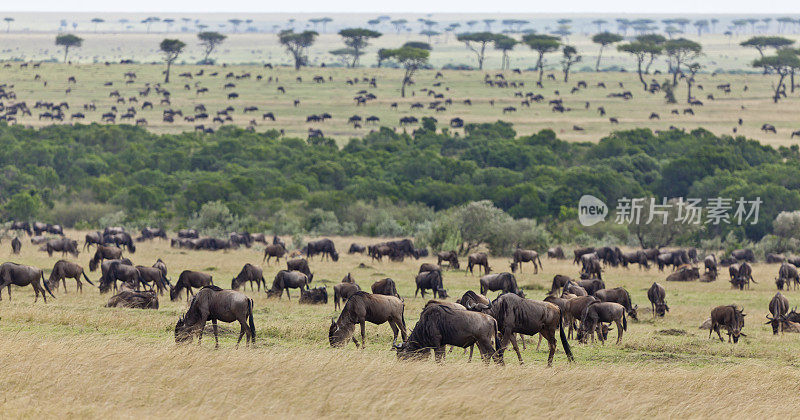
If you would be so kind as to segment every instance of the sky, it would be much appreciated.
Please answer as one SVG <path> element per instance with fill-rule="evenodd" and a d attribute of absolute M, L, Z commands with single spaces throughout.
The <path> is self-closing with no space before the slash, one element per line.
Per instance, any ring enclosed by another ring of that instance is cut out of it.
<path fill-rule="evenodd" d="M 52 12 L 56 11 L 79 12 L 161 12 L 230 13 L 237 12 L 270 13 L 296 12 L 301 13 L 472 13 L 631 13 L 703 14 L 712 13 L 800 14 L 800 0 L 662 0 L 657 2 L 638 0 L 566 0 L 556 1 L 504 0 L 500 2 L 483 0 L 403 0 L 399 1 L 351 0 L 294 0 L 290 2 L 255 0 L 145 0 L 124 1 L 114 0 L 35 0 L 16 2 L 5 0 L 0 7 L 0 12 Z"/>

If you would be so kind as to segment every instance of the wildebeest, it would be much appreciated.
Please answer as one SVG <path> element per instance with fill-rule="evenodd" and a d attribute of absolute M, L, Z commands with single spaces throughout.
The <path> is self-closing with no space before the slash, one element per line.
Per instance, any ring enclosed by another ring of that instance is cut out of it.
<path fill-rule="evenodd" d="M 81 276 L 92 285 L 94 285 L 85 274 L 83 267 L 75 263 L 64 260 L 60 260 L 55 263 L 47 283 L 53 289 L 58 290 L 59 284 L 59 280 L 63 282 L 65 293 L 67 293 L 66 278 L 72 278 L 76 280 L 76 290 L 82 292 L 82 283 L 80 279 Z"/>
<path fill-rule="evenodd" d="M 558 246 L 556 247 L 552 247 L 547 250 L 547 254 L 548 258 L 559 259 L 565 259 L 564 251 L 563 251 L 562 247 Z"/>
<path fill-rule="evenodd" d="M 594 295 L 598 291 L 605 288 L 605 283 L 600 279 L 581 279 L 576 282 L 576 284 L 584 289 L 590 295 Z"/>
<path fill-rule="evenodd" d="M 85 242 L 83 248 L 87 250 L 90 245 L 103 245 L 103 236 L 102 232 L 97 231 L 95 232 L 90 232 L 85 235 Z"/>
<path fill-rule="evenodd" d="M 11 300 L 10 290 L 12 285 L 23 287 L 29 285 L 34 289 L 35 295 L 34 304 L 38 299 L 40 292 L 46 304 L 46 299 L 45 290 L 54 298 L 55 298 L 44 278 L 43 272 L 40 268 L 9 262 L 0 265 L 0 300 L 2 300 L 2 288 L 7 286 L 9 300 Z M 41 287 L 44 282 L 44 289 Z"/>
<path fill-rule="evenodd" d="M 348 254 L 352 254 L 359 253 L 363 254 L 366 250 L 366 247 L 362 245 L 354 243 L 352 243 L 348 251 Z"/>
<path fill-rule="evenodd" d="M 265 247 L 264 256 L 261 262 L 265 261 L 269 265 L 270 258 L 275 257 L 279 263 L 280 258 L 284 256 L 287 252 L 284 246 L 279 244 L 270 244 Z"/>
<path fill-rule="evenodd" d="M 451 268 L 460 269 L 457 253 L 454 251 L 444 251 L 437 253 L 437 265 L 441 267 L 443 261 L 448 262 Z"/>
<path fill-rule="evenodd" d="M 298 271 L 306 275 L 308 278 L 309 283 L 313 281 L 313 275 L 310 271 L 307 259 L 301 258 L 295 258 L 297 259 L 287 260 L 287 270 L 292 271 Z"/>
<path fill-rule="evenodd" d="M 143 309 L 158 309 L 159 305 L 158 298 L 154 291 L 145 291 L 141 292 L 129 290 L 124 290 L 110 298 L 105 307 L 117 307 Z"/>
<path fill-rule="evenodd" d="M 765 257 L 765 262 L 768 263 L 782 263 L 786 261 L 785 257 L 779 254 L 771 253 L 767 253 Z"/>
<path fill-rule="evenodd" d="M 300 289 L 300 293 L 299 304 L 327 304 L 328 300 L 328 296 L 327 289 L 324 285 L 319 287 L 313 288 L 306 290 L 304 289 Z"/>
<path fill-rule="evenodd" d="M 602 344 L 606 340 L 600 329 L 602 323 L 606 323 L 615 322 L 617 329 L 617 339 L 616 344 L 620 344 L 623 336 L 623 332 L 627 330 L 627 319 L 625 313 L 625 308 L 620 304 L 613 302 L 604 302 L 596 301 L 589 304 L 583 312 L 581 320 L 581 330 L 583 334 L 583 340 L 585 343 L 590 335 L 594 343 L 594 336 L 596 332 Z"/>
<path fill-rule="evenodd" d="M 666 281 L 691 281 L 700 279 L 699 269 L 696 267 L 684 266 L 679 269 L 675 272 L 667 276 Z"/>
<path fill-rule="evenodd" d="M 506 293 L 514 293 L 521 297 L 525 297 L 523 291 L 518 287 L 516 279 L 514 275 L 510 273 L 505 272 L 503 273 L 489 274 L 481 277 L 479 281 L 481 294 L 486 295 L 488 291 L 495 291 L 499 290 L 501 294 Z"/>
<path fill-rule="evenodd" d="M 352 295 L 361 290 L 360 286 L 356 283 L 349 272 L 343 279 L 341 283 L 334 285 L 334 308 L 337 309 L 341 306 L 341 302 L 346 302 Z"/>
<path fill-rule="evenodd" d="M 448 345 L 466 348 L 473 345 L 477 345 L 483 359 L 487 364 L 493 356 L 498 364 L 500 360 L 495 351 L 494 341 L 499 345 L 497 322 L 491 316 L 477 312 L 454 309 L 443 305 L 433 304 L 424 308 L 417 323 L 411 333 L 403 344 L 394 346 L 398 359 L 420 358 L 427 357 L 433 349 L 436 362 L 443 361 L 445 354 L 445 346 Z"/>
<path fill-rule="evenodd" d="M 584 296 L 591 295 L 582 287 L 575 282 L 569 279 L 563 287 L 562 296 L 570 294 L 577 296 Z"/>
<path fill-rule="evenodd" d="M 573 251 L 574 254 L 574 258 L 573 263 L 578 264 L 581 260 L 581 259 L 584 255 L 594 253 L 595 249 L 592 247 L 586 247 L 584 248 L 578 248 Z"/>
<path fill-rule="evenodd" d="M 729 305 L 725 306 L 716 306 L 711 312 L 711 327 L 709 331 L 709 339 L 713 331 L 718 333 L 720 341 L 724 341 L 720 332 L 720 328 L 724 327 L 728 332 L 729 342 L 738 343 L 739 336 L 747 336 L 741 331 L 744 326 L 744 317 L 747 315 L 743 313 L 743 309 L 738 308 L 734 305 Z"/>
<path fill-rule="evenodd" d="M 393 279 L 389 278 L 385 278 L 381 280 L 378 280 L 371 285 L 371 290 L 373 294 L 385 295 L 390 296 L 394 296 L 402 300 L 402 299 L 398 292 L 397 293 L 396 285 Z"/>
<path fill-rule="evenodd" d="M 729 267 L 730 281 L 733 287 L 742 290 L 746 287 L 749 288 L 750 281 L 757 284 L 752 275 L 752 268 L 746 261 L 740 264 L 734 264 Z"/>
<path fill-rule="evenodd" d="M 103 245 L 98 245 L 96 251 L 89 264 L 90 271 L 95 271 L 100 263 L 104 260 L 108 260 L 121 259 L 122 253 L 122 249 Z"/>
<path fill-rule="evenodd" d="M 586 279 L 594 277 L 598 279 L 602 279 L 602 268 L 600 262 L 597 258 L 583 258 L 587 256 L 585 254 L 582 258 L 582 262 L 583 264 L 580 275 L 582 279 Z"/>
<path fill-rule="evenodd" d="M 362 291 L 356 291 L 350 296 L 337 320 L 331 319 L 331 325 L 329 329 L 329 342 L 331 346 L 336 347 L 344 346 L 350 337 L 358 349 L 359 344 L 354 335 L 355 324 L 360 324 L 361 340 L 360 348 L 365 348 L 365 323 L 369 322 L 378 325 L 388 322 L 393 332 L 393 345 L 395 345 L 399 332 L 404 342 L 407 338 L 406 325 L 404 319 L 404 303 L 396 297 L 379 294 L 372 294 Z"/>
<path fill-rule="evenodd" d="M 750 249 L 738 249 L 731 252 L 730 256 L 735 259 L 739 261 L 744 260 L 751 263 L 755 262 L 755 257 L 754 252 Z"/>
<path fill-rule="evenodd" d="M 112 289 L 117 291 L 117 281 L 120 281 L 124 284 L 128 284 L 130 288 L 138 290 L 141 280 L 141 276 L 138 270 L 131 264 L 129 260 L 124 260 L 116 259 L 103 262 L 102 267 L 102 274 L 98 288 L 101 293 L 106 293 Z"/>
<path fill-rule="evenodd" d="M 166 277 L 165 270 L 155 266 L 149 267 L 140 265 L 135 267 L 139 273 L 139 280 L 143 286 L 149 286 L 151 290 L 156 289 L 160 295 L 163 295 L 164 291 L 168 289 L 170 282 Z"/>
<path fill-rule="evenodd" d="M 638 320 L 637 309 L 638 311 L 638 305 L 632 305 L 630 294 L 628 291 L 621 287 L 616 287 L 618 288 L 597 290 L 593 295 L 599 300 L 603 302 L 613 302 L 621 304 L 625 309 L 628 316 L 635 320 Z"/>
<path fill-rule="evenodd" d="M 289 301 L 291 298 L 288 289 L 293 288 L 300 289 L 304 288 L 309 290 L 309 278 L 304 274 L 297 271 L 280 270 L 275 276 L 272 287 L 266 291 L 268 299 L 275 296 L 282 298 L 283 291 L 285 290 Z"/>
<path fill-rule="evenodd" d="M 213 278 L 211 275 L 195 271 L 185 270 L 180 274 L 179 278 L 174 287 L 170 287 L 170 299 L 173 301 L 177 300 L 180 296 L 181 291 L 185 288 L 187 290 L 186 297 L 189 302 L 190 295 L 194 296 L 193 288 L 203 288 L 210 285 L 213 285 Z M 233 321 L 225 321 L 229 323 Z"/>
<path fill-rule="evenodd" d="M 710 272 L 717 273 L 717 263 L 716 258 L 714 254 L 710 254 L 704 258 L 704 262 L 705 270 Z"/>
<path fill-rule="evenodd" d="M 620 257 L 620 261 L 623 267 L 627 268 L 629 264 L 638 263 L 640 269 L 644 268 L 649 269 L 649 265 L 646 253 L 642 250 L 639 250 L 626 253 L 621 253 Z"/>
<path fill-rule="evenodd" d="M 178 236 L 179 238 L 190 239 L 194 239 L 199 238 L 199 233 L 197 230 L 193 229 L 182 229 L 178 231 Z"/>
<path fill-rule="evenodd" d="M 263 270 L 259 267 L 253 265 L 247 262 L 236 277 L 232 279 L 231 289 L 237 290 L 248 281 L 252 290 L 256 290 L 252 287 L 254 282 L 257 286 L 259 292 L 262 282 L 265 288 L 267 287 L 263 274 Z"/>
<path fill-rule="evenodd" d="M 21 230 L 28 233 L 29 237 L 33 235 L 31 227 L 29 222 L 25 221 L 13 221 L 8 229 L 13 230 Z"/>
<path fill-rule="evenodd" d="M 334 261 L 338 261 L 339 254 L 336 250 L 333 242 L 329 239 L 323 239 L 316 241 L 311 241 L 307 243 L 307 256 L 310 260 L 314 255 L 321 254 L 323 258 L 328 257 Z"/>
<path fill-rule="evenodd" d="M 533 250 L 528 250 L 517 248 L 514 252 L 512 256 L 513 260 L 510 266 L 511 270 L 515 273 L 518 268 L 521 273 L 521 264 L 524 262 L 530 262 L 534 265 L 535 274 L 538 274 L 539 269 L 543 269 L 541 261 L 537 252 Z"/>
<path fill-rule="evenodd" d="M 14 237 L 11 242 L 12 252 L 12 253 L 16 255 L 20 253 L 21 247 L 21 242 L 18 237 Z"/>
<path fill-rule="evenodd" d="M 768 322 L 766 324 L 771 325 L 774 335 L 777 335 L 781 326 L 781 322 L 789 310 L 789 300 L 778 291 L 769 303 L 769 311 L 772 316 L 767 315 Z"/>
<path fill-rule="evenodd" d="M 648 298 L 651 303 L 651 307 L 653 314 L 654 319 L 657 316 L 663 317 L 670 310 L 665 301 L 666 292 L 663 286 L 662 286 L 655 281 L 652 286 L 648 290 Z"/>
<path fill-rule="evenodd" d="M 126 232 L 119 232 L 121 233 L 108 234 L 104 234 L 103 239 L 103 244 L 114 244 L 118 247 L 122 248 L 126 248 L 130 253 L 135 253 L 136 249 L 134 242 L 130 234 Z"/>
<path fill-rule="evenodd" d="M 167 239 L 166 231 L 162 228 L 144 227 L 146 228 L 141 229 L 141 236 L 136 241 L 140 241 L 152 239 L 156 238 Z"/>
<path fill-rule="evenodd" d="M 799 284 L 800 286 L 800 276 L 798 275 L 798 271 L 796 267 L 790 264 L 783 263 L 779 269 L 778 280 L 782 280 L 785 284 L 788 291 L 790 285 L 794 285 L 795 290 Z"/>
<path fill-rule="evenodd" d="M 590 303 L 598 300 L 593 296 L 585 296 L 579 296 L 567 299 L 565 306 L 566 311 L 565 316 L 569 328 L 568 335 L 570 339 L 573 337 L 573 330 L 576 326 L 576 321 L 581 321 L 583 313 Z"/>
<path fill-rule="evenodd" d="M 46 243 L 46 252 L 49 254 L 47 255 L 52 257 L 53 252 L 62 252 L 62 257 L 69 253 L 76 257 L 80 254 L 77 247 L 77 241 L 64 237 L 61 238 L 51 240 Z"/>
<path fill-rule="evenodd" d="M 415 294 L 415 299 L 419 291 L 422 297 L 425 298 L 425 290 L 431 289 L 434 297 L 435 298 L 443 299 L 448 297 L 446 291 L 443 287 L 443 282 L 441 272 L 437 271 L 425 271 L 418 274 L 415 278 L 416 287 Z"/>
<path fill-rule="evenodd" d="M 476 266 L 483 267 L 484 274 L 489 274 L 491 270 L 489 266 L 488 259 L 488 255 L 484 252 L 476 252 L 478 253 L 469 254 L 468 259 L 468 270 L 470 274 L 474 274 L 472 269 Z M 479 276 L 480 274 L 480 267 L 479 269 Z"/>
<path fill-rule="evenodd" d="M 230 322 L 238 321 L 241 327 L 236 346 L 238 346 L 243 336 L 246 335 L 246 347 L 251 342 L 255 344 L 256 332 L 253 317 L 253 300 L 240 292 L 232 290 L 225 290 L 212 285 L 203 287 L 192 299 L 188 310 L 185 315 L 178 320 L 175 327 L 175 335 L 176 343 L 191 341 L 193 334 L 198 332 L 198 345 L 202 339 L 203 330 L 207 321 L 211 319 L 215 338 L 215 348 L 219 347 L 218 338 L 217 321 Z"/>
<path fill-rule="evenodd" d="M 570 277 L 558 274 L 554 276 L 552 283 L 551 288 L 548 294 L 553 295 L 557 294 L 558 291 L 566 286 L 572 280 Z"/>

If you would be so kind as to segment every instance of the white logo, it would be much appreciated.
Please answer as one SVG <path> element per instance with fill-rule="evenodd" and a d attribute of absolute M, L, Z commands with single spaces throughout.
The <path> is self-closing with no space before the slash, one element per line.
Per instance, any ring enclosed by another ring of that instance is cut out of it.
<path fill-rule="evenodd" d="M 591 226 L 605 220 L 605 219 L 608 214 L 608 208 L 606 204 L 598 198 L 591 195 L 583 195 L 580 199 L 578 204 L 579 222 L 585 226 Z"/>

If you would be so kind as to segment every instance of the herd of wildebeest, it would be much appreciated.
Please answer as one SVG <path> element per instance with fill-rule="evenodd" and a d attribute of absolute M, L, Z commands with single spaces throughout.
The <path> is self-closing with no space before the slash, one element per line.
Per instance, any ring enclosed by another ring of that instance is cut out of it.
<path fill-rule="evenodd" d="M 432 349 L 438 362 L 444 358 L 446 345 L 471 349 L 476 345 L 484 361 L 503 363 L 503 353 L 510 343 L 522 363 L 517 338 L 538 333 L 549 345 L 548 365 L 552 364 L 559 337 L 568 360 L 574 360 L 568 339 L 605 341 L 613 323 L 620 344 L 629 319 L 638 320 L 638 306 L 632 302 L 630 293 L 622 287 L 607 288 L 602 276 L 605 267 L 629 267 L 636 263 L 640 270 L 671 270 L 665 281 L 716 281 L 720 267 L 728 266 L 731 286 L 739 290 L 749 288 L 755 256 L 752 250 L 742 248 L 719 260 L 712 253 L 701 258 L 695 248 L 666 250 L 653 248 L 624 252 L 617 247 L 575 248 L 573 262 L 580 266 L 578 279 L 556 274 L 544 300 L 528 299 L 514 276 L 529 262 L 536 274 L 543 267 L 538 251 L 517 248 L 506 272 L 493 273 L 486 252 L 467 254 L 467 272 L 481 274 L 478 292 L 470 290 L 451 302 L 443 281 L 443 271 L 461 269 L 460 255 L 453 251 L 436 252 L 437 263 L 422 263 L 414 278 L 416 286 L 414 297 L 431 292 L 434 299 L 427 302 L 409 335 L 404 317 L 405 299 L 399 295 L 395 280 L 386 277 L 371 284 L 371 293 L 362 290 L 350 272 L 333 289 L 334 310 L 342 309 L 337 320 L 332 318 L 328 336 L 331 347 L 343 346 L 350 340 L 363 349 L 366 340 L 365 323 L 389 324 L 393 332 L 393 346 L 399 358 L 427 357 Z M 264 244 L 264 261 L 284 259 L 288 267 L 278 272 L 269 288 L 260 266 L 247 263 L 232 280 L 230 290 L 215 285 L 211 274 L 184 269 L 173 284 L 163 259 L 159 259 L 151 266 L 136 265 L 122 253 L 135 254 L 137 243 L 157 239 L 168 240 L 165 230 L 145 227 L 135 239 L 121 226 L 85 234 L 83 249 L 96 248 L 88 266 L 92 273 L 99 268 L 101 275 L 96 285 L 101 293 L 115 292 L 105 306 L 150 309 L 159 309 L 158 298 L 167 292 L 172 301 L 179 300 L 184 289 L 189 308 L 175 325 L 175 342 L 191 341 L 196 334 L 200 343 L 206 322 L 210 320 L 218 347 L 217 321 L 241 323 L 237 346 L 245 335 L 247 344 L 255 342 L 254 301 L 237 290 L 249 284 L 252 290 L 264 288 L 268 298 L 282 298 L 284 291 L 291 302 L 290 289 L 298 289 L 300 304 L 328 304 L 327 286 L 311 287 L 314 276 L 308 264 L 315 257 L 338 262 L 339 255 L 331 239 L 312 241 L 290 253 L 280 237 L 245 233 L 231 233 L 228 239 L 203 238 L 193 229 L 180 230 L 170 246 L 188 249 L 220 250 Z M 82 279 L 94 286 L 81 265 L 64 259 L 56 262 L 47 280 L 43 269 L 9 262 L 0 265 L 0 293 L 5 286 L 11 299 L 11 285 L 33 287 L 36 301 L 63 285 L 66 293 L 66 278 L 74 279 L 82 293 Z M 767 254 L 765 262 L 780 264 L 775 282 L 779 291 L 769 303 L 768 323 L 774 332 L 800 332 L 800 313 L 790 309 L 782 290 L 800 286 L 799 259 Z M 78 241 L 65 237 L 61 226 L 44 223 L 12 222 L 10 230 L 26 232 L 42 252 L 79 255 Z M 409 238 L 370 245 L 352 244 L 347 253 L 368 255 L 373 261 L 428 257 L 427 249 L 417 248 Z M 723 339 L 721 330 L 726 329 L 729 342 L 737 343 L 744 327 L 744 310 L 734 304 L 714 307 L 701 327 Z M 653 317 L 664 317 L 670 309 L 666 302 L 667 289 L 655 281 L 647 292 Z M 561 246 L 546 251 L 549 259 L 567 259 Z M 12 239 L 12 253 L 19 254 L 22 244 L 18 233 Z M 355 336 L 355 326 L 360 325 L 361 342 Z M 500 293 L 493 301 L 487 294 L 496 291 Z"/>

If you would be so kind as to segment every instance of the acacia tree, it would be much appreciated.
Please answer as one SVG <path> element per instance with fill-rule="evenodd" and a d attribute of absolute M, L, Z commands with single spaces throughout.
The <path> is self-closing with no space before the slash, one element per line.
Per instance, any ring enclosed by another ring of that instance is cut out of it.
<path fill-rule="evenodd" d="M 457 35 L 457 40 L 464 43 L 468 49 L 475 53 L 478 61 L 478 66 L 479 70 L 482 70 L 485 57 L 485 52 L 486 46 L 497 38 L 497 35 L 490 32 L 476 32 L 474 33 L 463 33 Z M 489 19 L 489 20 L 493 21 L 495 20 Z"/>
<path fill-rule="evenodd" d="M 164 56 L 164 59 L 167 64 L 164 83 L 169 83 L 169 78 L 171 66 L 178 57 L 183 51 L 186 45 L 185 43 L 177 39 L 164 39 L 160 44 L 160 49 Z"/>
<path fill-rule="evenodd" d="M 768 56 L 758 59 L 753 62 L 753 67 L 759 67 L 773 71 L 780 77 L 775 87 L 775 92 L 773 98 L 774 103 L 777 103 L 780 99 L 782 92 L 785 92 L 784 82 L 787 75 L 800 67 L 800 59 L 795 51 L 791 50 L 781 50 L 772 56 Z"/>
<path fill-rule="evenodd" d="M 661 53 L 662 47 L 658 45 L 639 41 L 635 41 L 629 43 L 620 45 L 617 47 L 618 51 L 628 53 L 633 55 L 637 62 L 637 71 L 639 79 L 643 85 L 644 90 L 647 91 L 649 87 L 643 77 L 643 64 L 648 56 L 653 57 L 653 58 Z"/>
<path fill-rule="evenodd" d="M 397 20 L 393 20 L 390 22 L 393 26 L 398 34 L 405 28 L 405 25 L 409 22 L 405 19 L 395 19 Z"/>
<path fill-rule="evenodd" d="M 761 58 L 765 58 L 765 53 L 768 48 L 773 48 L 777 50 L 791 46 L 794 42 L 794 40 L 778 36 L 754 36 L 745 41 L 741 42 L 739 46 L 756 48 Z M 764 71 L 764 75 L 768 70 L 765 66 Z"/>
<path fill-rule="evenodd" d="M 655 58 L 663 52 L 663 44 L 666 42 L 666 38 L 659 34 L 646 34 L 644 35 L 640 35 L 636 37 L 636 40 L 644 43 L 649 44 L 656 46 L 662 47 L 662 48 L 651 49 L 651 51 L 648 55 L 648 60 L 647 64 L 644 69 L 645 74 L 649 74 L 651 66 L 655 60 Z M 658 51 L 654 53 L 652 51 Z"/>
<path fill-rule="evenodd" d="M 210 64 L 209 57 L 212 52 L 227 38 L 226 36 L 217 32 L 208 31 L 198 33 L 198 38 L 203 49 L 204 53 L 204 58 L 202 62 L 204 64 Z"/>
<path fill-rule="evenodd" d="M 57 36 L 55 41 L 55 45 L 64 47 L 64 63 L 67 63 L 67 59 L 70 48 L 74 47 L 77 48 L 81 48 L 83 39 L 75 35 L 71 34 L 62 34 Z"/>
<path fill-rule="evenodd" d="M 243 21 L 242 19 L 235 18 L 233 19 L 229 19 L 228 21 L 233 27 L 233 32 L 236 33 L 240 24 L 244 22 Z"/>
<path fill-rule="evenodd" d="M 702 47 L 699 43 L 683 38 L 672 40 L 664 42 L 664 51 L 668 58 L 670 69 L 673 74 L 673 85 L 677 84 L 678 75 L 681 71 L 681 65 L 692 62 L 700 56 L 702 51 Z"/>
<path fill-rule="evenodd" d="M 542 83 L 543 76 L 544 54 L 555 51 L 558 49 L 561 44 L 559 38 L 550 35 L 530 34 L 523 36 L 522 42 L 523 42 L 539 54 L 535 68 L 539 70 L 539 83 Z"/>
<path fill-rule="evenodd" d="M 94 29 L 96 33 L 97 31 L 98 24 L 105 22 L 104 19 L 100 18 L 94 18 L 90 21 L 95 24 L 95 27 Z"/>
<path fill-rule="evenodd" d="M 429 58 L 430 52 L 426 49 L 404 46 L 403 47 L 386 51 L 387 58 L 392 59 L 396 61 L 405 68 L 405 73 L 402 80 L 401 91 L 401 97 L 405 97 L 405 88 L 412 80 L 413 75 L 416 71 L 427 63 Z"/>
<path fill-rule="evenodd" d="M 582 60 L 582 56 L 578 54 L 577 49 L 573 46 L 565 45 L 562 50 L 562 67 L 564 74 L 564 83 L 568 82 L 568 78 L 571 66 L 576 63 L 580 62 Z"/>
<path fill-rule="evenodd" d="M 337 50 L 339 52 L 347 50 L 352 59 L 349 67 L 356 67 L 360 56 L 363 55 L 363 51 L 369 44 L 369 40 L 382 36 L 383 35 L 379 32 L 363 28 L 347 28 L 339 31 L 339 35 L 342 37 L 347 49 Z"/>
<path fill-rule="evenodd" d="M 279 41 L 294 58 L 295 65 L 295 69 L 298 70 L 303 66 L 307 64 L 307 50 L 314 42 L 319 33 L 312 31 L 305 31 L 301 33 L 294 33 L 294 30 L 289 29 L 281 31 L 278 35 Z"/>
<path fill-rule="evenodd" d="M 7 33 L 11 32 L 10 31 L 10 25 L 15 19 L 12 17 L 5 17 L 3 20 L 6 22 L 7 26 Z"/>
<path fill-rule="evenodd" d="M 692 95 L 692 88 L 695 82 L 695 77 L 696 73 L 700 70 L 701 66 L 699 63 L 695 62 L 687 65 L 687 70 L 688 68 L 690 75 L 686 78 L 687 88 L 687 102 L 691 103 L 693 98 Z"/>
<path fill-rule="evenodd" d="M 623 37 L 617 34 L 609 32 L 602 32 L 595 34 L 592 38 L 593 42 L 600 45 L 600 51 L 599 49 L 596 65 L 596 72 L 599 72 L 599 70 L 602 54 L 605 47 L 612 44 L 622 41 Z"/>
<path fill-rule="evenodd" d="M 501 69 L 505 70 L 510 68 L 510 60 L 509 53 L 519 42 L 513 38 L 502 34 L 498 34 L 494 40 L 494 49 L 502 51 Z"/>

